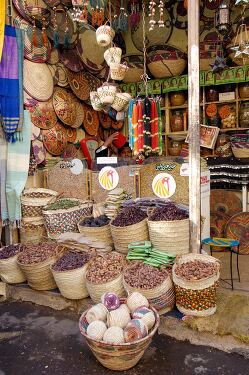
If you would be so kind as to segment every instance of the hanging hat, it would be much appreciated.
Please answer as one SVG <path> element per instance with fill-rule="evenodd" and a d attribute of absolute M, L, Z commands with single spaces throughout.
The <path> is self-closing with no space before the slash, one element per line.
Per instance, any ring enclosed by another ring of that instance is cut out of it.
<path fill-rule="evenodd" d="M 57 156 L 62 154 L 65 149 L 67 145 L 67 137 L 66 132 L 64 128 L 61 124 L 57 123 L 52 129 L 44 130 L 42 130 L 43 140 L 44 145 L 48 152 L 53 155 Z"/>
<path fill-rule="evenodd" d="M 25 59 L 24 61 L 23 78 L 23 82 L 24 90 L 31 96 L 35 99 L 39 101 L 46 101 L 50 99 L 53 93 L 54 86 L 53 82 L 53 78 L 49 69 L 46 64 L 36 63 L 30 61 Z"/>
<path fill-rule="evenodd" d="M 81 103 L 73 93 L 65 89 L 57 87 L 55 90 L 53 97 L 53 103 L 54 109 L 57 115 L 61 121 L 65 124 L 70 126 L 74 128 L 79 128 L 82 123 L 84 119 L 84 111 Z"/>
<path fill-rule="evenodd" d="M 34 125 L 39 128 L 44 129 L 49 129 L 53 127 L 57 122 L 57 117 L 55 111 L 54 112 L 53 102 L 52 98 L 48 100 L 50 101 L 42 102 L 37 102 L 37 103 L 33 108 L 31 112 L 31 120 Z"/>

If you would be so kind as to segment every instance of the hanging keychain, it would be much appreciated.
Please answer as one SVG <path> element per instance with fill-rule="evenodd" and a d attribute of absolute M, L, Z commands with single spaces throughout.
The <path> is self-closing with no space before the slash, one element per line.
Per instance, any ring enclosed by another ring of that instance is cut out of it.
<path fill-rule="evenodd" d="M 159 20 L 158 22 L 159 28 L 165 27 L 164 20 L 164 5 L 163 0 L 160 0 L 158 7 L 159 9 Z"/>

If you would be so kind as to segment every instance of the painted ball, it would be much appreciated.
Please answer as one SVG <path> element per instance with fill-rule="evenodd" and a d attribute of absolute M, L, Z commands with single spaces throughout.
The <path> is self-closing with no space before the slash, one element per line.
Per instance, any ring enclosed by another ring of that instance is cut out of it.
<path fill-rule="evenodd" d="M 145 323 L 140 319 L 132 319 L 127 325 L 125 329 L 124 330 L 124 336 L 125 342 L 133 342 L 141 339 L 147 336 L 148 334 L 148 329 Z"/>
<path fill-rule="evenodd" d="M 147 326 L 148 330 L 150 330 L 155 324 L 156 319 L 154 314 L 153 311 L 145 306 L 143 306 L 138 308 L 133 312 L 132 317 L 134 319 L 141 319 Z"/>
<path fill-rule="evenodd" d="M 114 293 L 110 292 L 107 292 L 102 295 L 101 300 L 102 304 L 110 311 L 110 310 L 114 310 L 118 308 L 120 305 L 120 300 L 118 296 Z"/>

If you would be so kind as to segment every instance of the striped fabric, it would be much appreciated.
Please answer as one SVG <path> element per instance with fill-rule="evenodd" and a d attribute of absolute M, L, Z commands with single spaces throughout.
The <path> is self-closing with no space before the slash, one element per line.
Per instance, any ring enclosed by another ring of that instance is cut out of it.
<path fill-rule="evenodd" d="M 239 241 L 237 240 L 226 238 L 221 238 L 215 237 L 213 238 L 207 238 L 202 241 L 203 244 L 211 246 L 226 247 L 232 247 L 237 246 L 239 245 Z"/>

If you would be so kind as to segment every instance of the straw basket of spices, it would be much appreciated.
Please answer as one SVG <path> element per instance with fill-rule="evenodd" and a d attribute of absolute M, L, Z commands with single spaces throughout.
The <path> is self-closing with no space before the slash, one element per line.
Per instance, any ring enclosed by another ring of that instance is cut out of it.
<path fill-rule="evenodd" d="M 133 262 L 130 266 L 126 268 L 123 278 L 123 284 L 126 291 L 128 295 L 132 293 L 137 292 L 144 296 L 148 300 L 150 305 L 156 309 L 160 315 L 172 310 L 174 306 L 175 302 L 175 295 L 174 288 L 171 277 L 168 272 L 165 268 L 159 269 L 155 267 L 145 264 L 139 261 L 140 262 Z M 132 311 L 145 304 L 139 304 L 141 303 L 137 297 L 133 296 L 129 302 L 129 306 Z"/>
<path fill-rule="evenodd" d="M 78 227 L 77 225 L 81 218 L 88 216 L 92 213 L 92 209 L 93 205 L 91 201 L 84 201 L 73 198 L 67 198 L 63 199 L 60 199 L 54 203 L 47 206 L 43 208 L 43 215 L 48 235 L 51 239 L 56 239 L 61 233 L 70 232 L 78 232 Z"/>
<path fill-rule="evenodd" d="M 87 334 L 89 331 L 89 324 L 87 321 L 86 316 L 88 311 L 85 311 L 80 318 L 79 323 L 79 328 L 81 333 L 85 338 L 87 343 L 93 354 L 102 365 L 108 369 L 120 371 L 128 370 L 136 365 L 142 357 L 145 351 L 149 345 L 159 326 L 160 320 L 159 315 L 153 307 L 150 307 L 153 312 L 155 323 L 146 336 L 131 342 L 124 342 L 118 343 L 120 341 L 124 341 L 124 334 L 121 327 L 112 327 L 105 331 L 102 338 L 98 340 L 91 337 Z M 107 342 L 107 333 L 110 329 L 113 330 L 113 329 L 121 331 L 120 338 L 116 343 L 113 343 L 114 340 L 112 336 L 112 343 Z M 125 300 L 121 298 L 121 303 L 124 304 Z"/>
<path fill-rule="evenodd" d="M 105 255 L 97 257 L 90 261 L 89 264 L 86 275 L 86 286 L 90 296 L 92 300 L 96 303 L 101 302 L 101 297 L 105 292 L 111 291 L 119 297 L 124 297 L 126 293 L 123 284 L 123 272 L 126 266 L 127 266 L 127 262 L 124 256 L 116 252 L 112 252 Z"/>
<path fill-rule="evenodd" d="M 32 223 L 30 220 L 28 221 L 23 220 L 22 225 L 20 229 L 20 239 L 22 244 L 31 243 L 36 244 L 42 241 L 46 236 L 46 229 L 44 224 L 44 220 L 42 219 L 34 220 L 33 218 Z"/>
<path fill-rule="evenodd" d="M 177 257 L 172 270 L 173 281 L 175 286 L 176 300 L 176 305 L 179 311 L 186 315 L 201 316 L 208 316 L 214 314 L 217 308 L 216 303 L 217 298 L 216 294 L 220 272 L 220 262 L 212 256 L 199 254 L 187 254 Z"/>
<path fill-rule="evenodd" d="M 42 188 L 31 188 L 23 191 L 21 198 L 22 217 L 25 218 L 34 218 L 32 217 L 41 218 L 42 216 L 42 211 L 43 207 L 47 205 L 49 203 L 51 203 L 56 200 L 58 194 L 56 191 L 48 189 Z"/>
<path fill-rule="evenodd" d="M 20 283 L 21 283 L 27 280 L 26 279 L 23 273 L 17 263 L 17 259 L 18 255 L 22 250 L 22 248 L 21 244 L 14 244 L 16 245 L 11 245 L 3 247 L 0 250 L 0 277 L 3 281 L 11 284 Z"/>
<path fill-rule="evenodd" d="M 109 225 L 110 219 L 105 215 L 99 215 L 101 216 L 95 218 L 93 217 L 86 217 L 78 223 L 78 228 L 80 233 L 84 234 L 87 237 L 93 238 L 100 241 L 112 246 L 113 242 L 111 234 L 110 223 Z"/>
<path fill-rule="evenodd" d="M 33 289 L 38 290 L 48 290 L 56 288 L 56 284 L 51 271 L 50 266 L 56 261 L 57 257 L 63 249 L 61 246 L 56 243 L 49 242 L 45 242 L 36 245 L 32 244 L 26 245 L 23 250 L 18 256 L 17 261 L 18 265 L 22 271 L 26 278 L 29 286 Z"/>

